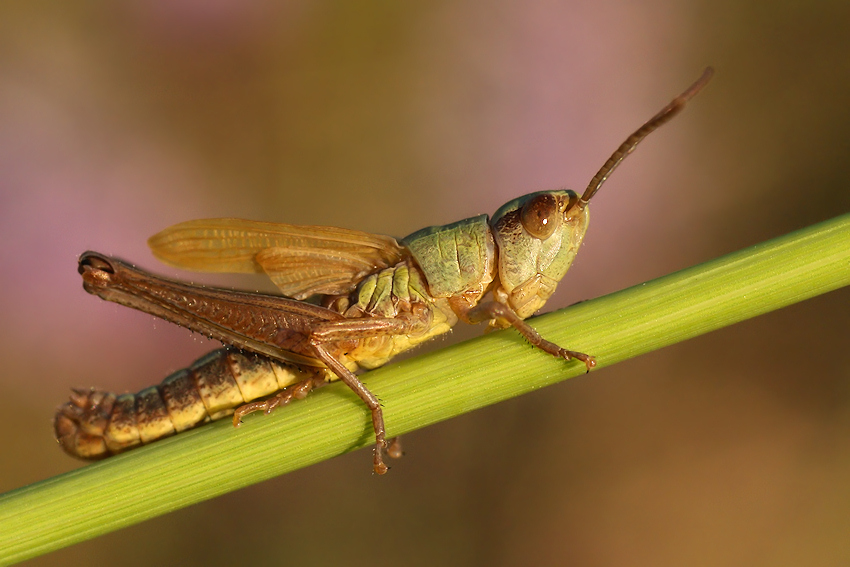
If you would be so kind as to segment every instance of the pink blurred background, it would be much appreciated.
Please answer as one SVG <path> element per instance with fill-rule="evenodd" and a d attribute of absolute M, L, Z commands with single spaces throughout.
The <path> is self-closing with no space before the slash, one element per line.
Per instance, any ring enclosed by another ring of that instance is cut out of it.
<path fill-rule="evenodd" d="M 177 221 L 214 216 L 348 227 L 398 236 L 495 209 L 518 194 L 567 186 L 580 191 L 617 144 L 712 64 L 718 75 L 681 116 L 653 136 L 622 166 L 594 200 L 592 225 L 582 252 L 548 309 L 615 291 L 850 211 L 850 33 L 850 3 L 836 1 L 798 4 L 719 0 L 714 2 L 433 2 L 423 6 L 370 3 L 163 0 L 73 3 L 48 1 L 0 3 L 0 356 L 0 492 L 82 466 L 62 453 L 52 438 L 50 419 L 72 385 L 137 391 L 214 347 L 183 330 L 83 293 L 75 259 L 86 248 L 113 254 L 170 276 L 270 291 L 266 281 L 191 275 L 158 265 L 145 246 L 146 237 Z M 830 565 L 850 563 L 850 294 L 847 289 L 406 436 L 406 456 L 384 479 L 371 476 L 365 451 L 355 453 L 33 560 L 32 565 L 270 564 L 537 565 Z M 449 341 L 477 335 L 480 329 L 461 329 Z"/>

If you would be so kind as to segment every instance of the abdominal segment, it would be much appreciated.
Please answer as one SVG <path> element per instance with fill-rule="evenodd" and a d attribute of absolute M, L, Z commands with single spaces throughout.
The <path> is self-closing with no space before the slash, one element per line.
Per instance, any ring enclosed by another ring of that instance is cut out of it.
<path fill-rule="evenodd" d="M 159 384 L 136 393 L 119 395 L 99 390 L 74 390 L 69 401 L 58 409 L 53 421 L 57 440 L 67 453 L 83 459 L 100 459 L 232 414 L 236 408 L 252 400 L 275 393 L 293 384 L 313 378 L 326 370 L 284 365 L 261 356 L 224 349 L 218 349 L 197 360 L 189 367 L 175 372 Z"/>

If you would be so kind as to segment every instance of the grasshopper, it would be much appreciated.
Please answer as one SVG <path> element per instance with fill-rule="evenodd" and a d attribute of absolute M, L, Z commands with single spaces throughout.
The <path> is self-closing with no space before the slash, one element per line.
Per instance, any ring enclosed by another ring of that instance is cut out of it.
<path fill-rule="evenodd" d="M 481 215 L 443 226 L 427 227 L 401 239 L 332 227 L 279 224 L 226 218 L 188 221 L 169 227 L 148 240 L 154 255 L 166 264 L 195 271 L 267 274 L 285 297 L 193 285 L 159 277 L 93 251 L 80 255 L 78 269 L 88 293 L 158 316 L 236 348 L 217 350 L 151 388 L 119 396 L 97 390 L 74 390 L 70 400 L 58 409 L 54 422 L 57 439 L 66 451 L 81 458 L 101 458 L 231 414 L 235 427 L 251 411 L 270 411 L 328 381 L 340 379 L 369 407 L 376 440 L 372 466 L 378 475 L 388 471 L 383 456 L 400 456 L 399 447 L 387 441 L 381 404 L 353 372 L 381 366 L 396 355 L 449 330 L 459 319 L 471 324 L 485 322 L 492 328 L 513 327 L 536 348 L 559 358 L 581 361 L 589 372 L 596 364 L 595 357 L 550 343 L 524 321 L 544 305 L 571 266 L 588 227 L 589 202 L 616 167 L 651 132 L 671 119 L 706 85 L 713 73 L 710 68 L 694 83 L 625 140 L 591 180 L 581 197 L 571 190 L 541 191 L 510 200 L 491 217 Z"/>

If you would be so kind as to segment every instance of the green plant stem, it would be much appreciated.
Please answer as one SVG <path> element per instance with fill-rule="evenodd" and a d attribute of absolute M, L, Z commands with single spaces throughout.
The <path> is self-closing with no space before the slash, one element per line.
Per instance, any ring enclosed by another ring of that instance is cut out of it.
<path fill-rule="evenodd" d="M 11 492 L 0 496 L 0 564 L 8 564 L 51 551 L 329 458 L 373 443 L 369 412 L 343 384 L 334 384 L 270 416 L 250 416 L 243 427 L 234 430 L 227 419 Z M 537 318 L 532 323 L 549 340 L 596 356 L 600 368 L 850 284 L 850 218 L 849 214 L 634 287 Z M 513 330 L 489 335 L 370 372 L 364 380 L 384 404 L 388 434 L 399 435 L 584 373 L 584 364 L 557 360 L 529 347 Z M 363 455 L 363 474 L 369 474 L 371 458 Z"/>

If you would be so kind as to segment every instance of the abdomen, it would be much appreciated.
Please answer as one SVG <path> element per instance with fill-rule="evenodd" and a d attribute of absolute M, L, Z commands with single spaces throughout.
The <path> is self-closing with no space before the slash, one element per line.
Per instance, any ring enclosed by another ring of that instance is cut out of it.
<path fill-rule="evenodd" d="M 269 395 L 312 376 L 318 369 L 304 370 L 275 362 L 261 356 L 219 349 L 200 358 L 190 366 L 169 376 L 158 385 L 147 388 L 135 394 L 118 395 L 100 390 L 74 390 L 71 400 L 58 409 L 53 421 L 57 439 L 65 451 L 74 456 L 85 459 L 98 459 L 187 430 L 199 424 L 231 415 L 236 408 L 252 400 Z"/>

